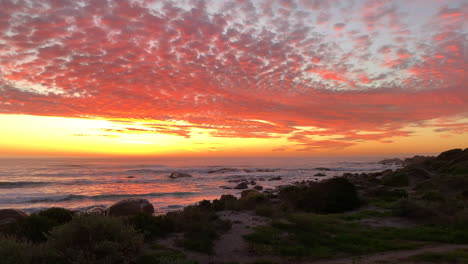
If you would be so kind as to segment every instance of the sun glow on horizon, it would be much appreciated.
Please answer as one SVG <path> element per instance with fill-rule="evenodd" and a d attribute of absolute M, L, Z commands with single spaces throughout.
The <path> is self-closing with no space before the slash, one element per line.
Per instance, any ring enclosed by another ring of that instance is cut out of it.
<path fill-rule="evenodd" d="M 375 141 L 361 141 L 357 145 L 333 150 L 312 149 L 306 150 L 301 150 L 300 145 L 283 135 L 266 138 L 251 138 L 217 137 L 213 134 L 215 129 L 199 128 L 192 128 L 189 132 L 190 136 L 165 134 L 151 130 L 148 125 L 157 123 L 159 130 L 163 128 L 170 133 L 178 127 L 172 127 L 180 125 L 184 122 L 163 122 L 143 120 L 114 120 L 22 115 L 0 115 L 0 123 L 4 125 L 0 131 L 0 157 L 43 156 L 188 156 L 325 156 L 387 154 L 395 154 L 408 153 L 417 149 L 422 153 L 433 152 L 444 149 L 467 146 L 468 141 L 462 134 L 442 137 L 431 129 L 420 128 L 414 131 L 419 137 L 396 137 L 392 144 Z M 322 130 L 309 127 L 301 127 L 301 129 L 312 129 L 318 131 Z M 432 141 L 437 139 L 437 144 L 428 144 Z M 372 135 L 370 131 L 367 136 Z"/>

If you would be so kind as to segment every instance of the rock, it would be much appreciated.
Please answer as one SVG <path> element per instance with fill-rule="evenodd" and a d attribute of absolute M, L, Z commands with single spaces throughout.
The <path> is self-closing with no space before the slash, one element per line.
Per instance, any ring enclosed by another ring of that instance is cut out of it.
<path fill-rule="evenodd" d="M 265 178 L 264 177 L 260 177 L 259 179 L 258 177 L 258 181 L 265 181 Z"/>
<path fill-rule="evenodd" d="M 255 190 L 259 190 L 257 191 L 263 190 L 263 186 L 257 185 L 252 188 Z"/>
<path fill-rule="evenodd" d="M 394 158 L 392 159 L 385 159 L 378 162 L 378 164 L 387 165 L 403 165 L 404 163 L 404 161 L 398 158 Z"/>
<path fill-rule="evenodd" d="M 247 189 L 248 187 L 248 186 L 247 182 L 242 182 L 238 184 L 233 188 L 236 189 Z"/>
<path fill-rule="evenodd" d="M 432 159 L 435 157 L 423 156 L 418 156 L 418 155 L 411 158 L 408 158 L 404 159 L 404 164 L 405 166 L 415 164 L 419 164 Z"/>
<path fill-rule="evenodd" d="M 278 177 L 273 177 L 267 180 L 269 181 L 273 181 L 282 180 L 282 177 L 280 176 L 276 176 Z"/>
<path fill-rule="evenodd" d="M 224 203 L 225 202 L 231 201 L 235 201 L 238 199 L 234 196 L 229 194 L 225 195 L 221 195 L 220 199 L 219 200 Z"/>
<path fill-rule="evenodd" d="M 86 211 L 87 214 L 92 214 L 105 215 L 106 213 L 106 209 L 103 207 L 95 207 L 91 208 L 87 210 Z"/>
<path fill-rule="evenodd" d="M 188 173 L 178 172 L 174 172 L 168 177 L 174 179 L 188 177 L 192 177 L 192 175 Z"/>
<path fill-rule="evenodd" d="M 130 198 L 118 202 L 114 204 L 107 209 L 107 215 L 112 216 L 127 216 L 136 215 L 141 213 L 146 214 L 150 214 L 150 215 L 154 213 L 154 206 L 146 199 Z"/>
<path fill-rule="evenodd" d="M 128 176 L 127 178 L 132 179 L 130 178 L 135 178 L 135 176 Z"/>
<path fill-rule="evenodd" d="M 28 214 L 25 212 L 21 210 L 15 209 L 0 209 L 0 225 L 2 225 L 12 223 L 24 218 L 28 217 Z"/>
<path fill-rule="evenodd" d="M 248 181 L 245 179 L 231 179 L 233 180 L 228 180 L 228 182 L 235 183 L 243 182 L 244 181 Z"/>
<path fill-rule="evenodd" d="M 231 168 L 221 168 L 223 169 L 219 169 L 208 171 L 208 173 L 222 173 L 231 172 L 235 172 L 239 171 L 239 169 Z"/>
<path fill-rule="evenodd" d="M 327 175 L 323 173 L 322 173 L 318 173 L 313 176 L 315 176 L 322 177 Z"/>
<path fill-rule="evenodd" d="M 250 183 L 250 185 L 256 185 L 256 182 L 252 180 L 248 183 Z"/>
<path fill-rule="evenodd" d="M 241 198 L 246 198 L 246 197 L 254 195 L 259 194 L 259 192 L 255 190 L 251 189 L 247 189 L 249 190 L 245 190 L 241 192 Z"/>
<path fill-rule="evenodd" d="M 319 168 L 315 168 L 315 170 L 324 171 L 330 171 L 331 169 L 330 168 L 318 167 Z"/>
<path fill-rule="evenodd" d="M 232 189 L 232 187 L 226 186 L 220 186 L 220 188 L 225 189 Z"/>

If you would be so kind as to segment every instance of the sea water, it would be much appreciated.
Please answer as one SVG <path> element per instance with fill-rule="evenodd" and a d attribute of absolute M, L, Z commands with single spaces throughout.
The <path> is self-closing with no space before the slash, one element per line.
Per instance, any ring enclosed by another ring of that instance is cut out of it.
<path fill-rule="evenodd" d="M 235 186 L 237 181 L 243 179 L 253 180 L 265 188 L 271 188 L 303 180 L 321 180 L 339 176 L 346 172 L 355 173 L 373 172 L 388 169 L 397 169 L 397 165 L 378 164 L 378 157 L 331 158 L 248 158 L 146 158 L 142 159 L 130 158 L 64 158 L 0 159 L 0 208 L 16 208 L 31 212 L 51 207 L 61 207 L 77 210 L 83 210 L 96 206 L 108 206 L 122 199 L 136 197 L 148 199 L 155 207 L 156 212 L 161 213 L 178 209 L 205 199 L 210 200 L 218 198 L 223 194 L 239 195 L 242 190 L 228 189 Z M 190 173 L 193 177 L 173 179 L 169 178 L 172 172 Z M 270 180 L 280 175 L 282 180 Z M 327 176 L 313 176 L 318 173 L 323 173 Z"/>

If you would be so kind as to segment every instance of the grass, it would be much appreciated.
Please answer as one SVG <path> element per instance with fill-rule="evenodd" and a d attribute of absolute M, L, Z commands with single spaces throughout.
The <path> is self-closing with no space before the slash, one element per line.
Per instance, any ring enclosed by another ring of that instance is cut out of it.
<path fill-rule="evenodd" d="M 439 263 L 462 264 L 467 264 L 468 262 L 468 250 L 455 250 L 457 251 L 443 252 L 442 253 L 428 252 L 424 253 L 413 256 L 410 259 L 414 261 L 426 262 L 435 263 Z"/>
<path fill-rule="evenodd" d="M 304 213 L 288 215 L 287 221 L 276 221 L 270 226 L 257 227 L 253 233 L 244 237 L 251 242 L 254 249 L 261 254 L 273 254 L 287 256 L 307 256 L 315 258 L 327 258 L 337 256 L 342 253 L 352 256 L 356 256 L 392 250 L 414 249 L 427 242 L 456 243 L 468 243 L 468 227 L 460 225 L 428 226 L 421 226 L 410 228 L 370 228 L 357 223 L 343 220 L 341 215 L 320 215 Z M 367 212 L 360 214 L 369 215 L 376 214 Z M 349 219 L 356 219 L 360 218 L 355 215 Z"/>

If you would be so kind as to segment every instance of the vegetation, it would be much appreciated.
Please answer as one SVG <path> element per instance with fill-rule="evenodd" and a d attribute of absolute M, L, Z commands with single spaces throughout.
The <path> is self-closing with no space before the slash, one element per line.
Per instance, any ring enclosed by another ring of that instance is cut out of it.
<path fill-rule="evenodd" d="M 464 250 L 458 250 L 454 251 L 446 252 L 441 253 L 429 252 L 416 255 L 410 258 L 413 259 L 411 260 L 422 262 L 438 263 L 457 264 L 457 263 L 462 264 L 468 263 L 468 251 Z"/>
<path fill-rule="evenodd" d="M 183 252 L 158 246 L 158 241 L 169 236 L 176 236 L 176 245 L 183 249 L 212 255 L 216 240 L 231 228 L 231 223 L 220 218 L 218 213 L 225 210 L 238 211 L 250 211 L 259 216 L 270 218 L 272 223 L 252 229 L 252 233 L 245 236 L 253 253 L 258 254 L 258 263 L 271 263 L 260 259 L 264 256 L 277 255 L 291 257 L 305 257 L 313 259 L 347 256 L 357 259 L 363 255 L 391 250 L 416 248 L 431 243 L 468 244 L 468 176 L 467 169 L 468 149 L 443 152 L 437 157 L 421 157 L 407 160 L 409 165 L 396 171 L 389 171 L 367 174 L 350 174 L 318 183 L 308 182 L 282 187 L 274 192 L 261 193 L 254 190 L 244 190 L 240 199 L 230 195 L 224 195 L 213 201 L 203 201 L 179 211 L 157 216 L 143 214 L 126 217 L 113 217 L 86 213 L 77 214 L 62 208 L 52 208 L 38 212 L 8 225 L 0 226 L 0 260 L 6 264 L 19 264 L 130 263 L 134 264 L 165 263 L 195 264 Z M 467 250 L 443 253 L 425 253 L 411 257 L 412 261 L 440 263 L 467 263 Z M 410 225 L 394 226 L 385 222 L 394 219 L 404 220 Z M 364 204 L 367 208 L 358 210 Z"/>
<path fill-rule="evenodd" d="M 291 204 L 295 209 L 309 212 L 324 213 L 337 213 L 354 209 L 360 206 L 361 202 L 356 189 L 354 185 L 345 178 L 335 178 L 319 183 L 310 183 L 307 185 L 292 185 L 281 189 L 278 196 L 283 200 Z"/>

